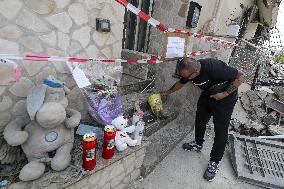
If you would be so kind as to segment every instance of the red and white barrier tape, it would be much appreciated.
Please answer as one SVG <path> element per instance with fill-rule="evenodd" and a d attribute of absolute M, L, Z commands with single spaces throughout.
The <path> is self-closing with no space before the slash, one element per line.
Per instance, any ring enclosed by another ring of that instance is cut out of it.
<path fill-rule="evenodd" d="M 106 59 L 88 58 L 68 57 L 62 57 L 44 56 L 28 55 L 24 56 L 10 55 L 1 55 L 0 53 L 0 59 L 15 60 L 20 60 L 39 61 L 46 61 L 65 62 L 92 62 L 111 63 L 119 62 L 122 63 L 133 63 L 150 64 L 161 63 L 162 61 L 157 57 L 153 57 L 148 59 L 134 60 L 113 59 Z"/>
<path fill-rule="evenodd" d="M 144 12 L 137 8 L 133 5 L 128 2 L 128 0 L 115 0 L 122 5 L 130 11 L 151 25 L 159 30 L 159 31 L 164 32 L 184 33 L 188 34 L 191 37 L 203 40 L 214 43 L 220 44 L 222 45 L 235 46 L 236 44 L 232 42 L 223 40 L 215 37 L 210 36 L 206 36 L 202 34 L 194 33 L 185 31 L 178 29 L 169 28 L 166 24 L 164 24 L 157 20 L 153 18 Z"/>

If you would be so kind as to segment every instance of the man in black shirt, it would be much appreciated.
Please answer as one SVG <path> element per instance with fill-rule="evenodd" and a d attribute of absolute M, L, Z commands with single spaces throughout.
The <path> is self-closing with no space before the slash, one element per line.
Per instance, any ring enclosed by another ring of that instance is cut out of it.
<path fill-rule="evenodd" d="M 219 60 L 213 59 L 206 59 L 196 60 L 189 58 L 184 58 L 179 62 L 181 79 L 177 82 L 166 92 L 161 92 L 161 95 L 166 96 L 182 88 L 186 83 L 190 81 L 204 91 L 198 99 L 195 123 L 195 141 L 183 144 L 183 149 L 189 151 L 200 151 L 202 148 L 206 126 L 212 116 L 213 116 L 214 130 L 215 134 L 214 143 L 211 151 L 209 164 L 204 174 L 204 178 L 209 181 L 213 180 L 218 170 L 218 165 L 223 156 L 228 136 L 228 128 L 232 113 L 237 100 L 237 89 L 244 81 L 244 75 L 236 69 Z"/>

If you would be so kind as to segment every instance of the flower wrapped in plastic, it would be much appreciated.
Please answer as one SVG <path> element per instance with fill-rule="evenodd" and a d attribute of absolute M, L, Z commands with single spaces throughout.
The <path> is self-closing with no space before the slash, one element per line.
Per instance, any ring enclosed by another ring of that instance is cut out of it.
<path fill-rule="evenodd" d="M 99 123 L 103 125 L 110 125 L 113 119 L 114 119 L 119 116 L 123 115 L 123 111 L 121 99 L 121 96 L 118 90 L 117 82 L 113 80 L 107 80 L 103 78 L 104 79 L 96 80 L 92 87 L 85 90 L 86 94 L 87 93 L 89 108 L 89 112 L 92 117 Z"/>

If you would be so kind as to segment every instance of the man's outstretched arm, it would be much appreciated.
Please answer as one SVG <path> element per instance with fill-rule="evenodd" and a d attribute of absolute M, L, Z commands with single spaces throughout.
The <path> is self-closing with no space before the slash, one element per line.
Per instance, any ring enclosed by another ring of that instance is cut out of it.
<path fill-rule="evenodd" d="M 164 96 L 168 96 L 168 95 L 181 89 L 186 84 L 184 84 L 179 81 L 177 82 L 168 90 L 164 92 L 161 92 L 161 95 Z"/>

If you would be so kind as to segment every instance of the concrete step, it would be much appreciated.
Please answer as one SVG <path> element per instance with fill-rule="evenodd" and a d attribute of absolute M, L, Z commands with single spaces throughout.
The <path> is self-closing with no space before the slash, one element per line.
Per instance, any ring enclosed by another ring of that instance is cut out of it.
<path fill-rule="evenodd" d="M 177 123 L 177 119 L 173 120 L 175 121 L 172 121 L 156 132 L 147 138 L 150 142 L 146 149 L 146 153 L 144 161 L 142 167 L 142 171 L 141 173 L 143 177 L 145 177 L 150 174 L 161 161 L 176 147 L 178 143 L 184 139 L 192 130 L 192 126 L 188 125 L 181 125 Z"/>

